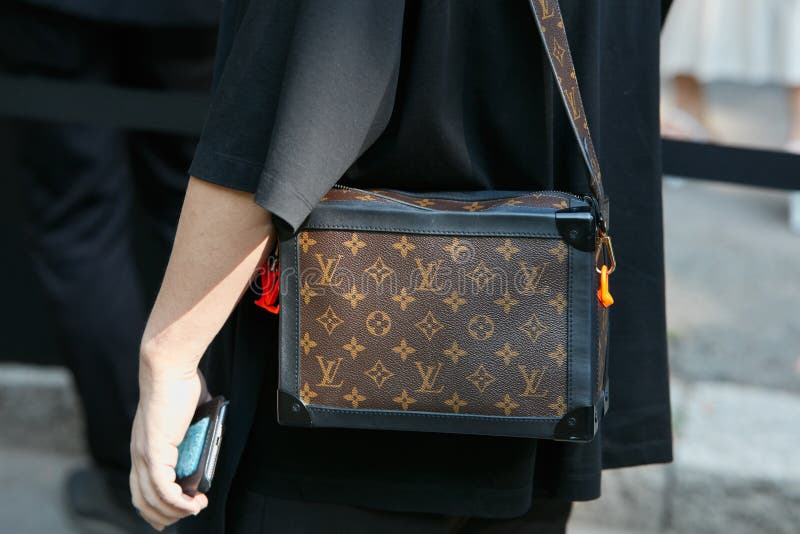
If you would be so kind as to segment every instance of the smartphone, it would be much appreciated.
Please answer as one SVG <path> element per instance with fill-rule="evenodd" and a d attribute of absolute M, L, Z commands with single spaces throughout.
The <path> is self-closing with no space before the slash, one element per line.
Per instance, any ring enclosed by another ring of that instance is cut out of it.
<path fill-rule="evenodd" d="M 178 460 L 176 466 L 176 481 L 187 495 L 193 495 L 206 492 L 210 489 L 221 444 L 228 403 L 223 396 L 218 396 L 198 406 L 187 432 L 178 448 Z"/>

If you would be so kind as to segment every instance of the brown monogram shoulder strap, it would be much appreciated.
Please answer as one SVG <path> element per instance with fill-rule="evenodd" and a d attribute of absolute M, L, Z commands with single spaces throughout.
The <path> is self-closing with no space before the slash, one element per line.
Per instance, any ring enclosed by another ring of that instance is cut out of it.
<path fill-rule="evenodd" d="M 559 91 L 590 177 L 590 188 L 599 205 L 603 219 L 600 223 L 601 230 L 605 233 L 609 215 L 609 205 L 603 187 L 599 165 L 593 145 L 567 38 L 563 20 L 557 0 L 528 0 L 534 14 L 541 39 L 546 50 L 553 74 L 556 79 Z"/>

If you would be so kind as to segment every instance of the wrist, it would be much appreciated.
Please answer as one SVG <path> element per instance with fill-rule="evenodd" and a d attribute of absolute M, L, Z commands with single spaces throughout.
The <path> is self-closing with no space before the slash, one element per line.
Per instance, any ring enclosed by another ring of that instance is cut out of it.
<path fill-rule="evenodd" d="M 143 340 L 140 350 L 139 381 L 142 388 L 156 385 L 161 382 L 177 380 L 187 380 L 196 378 L 200 357 L 192 354 L 183 347 L 166 343 L 155 338 L 148 340 Z"/>

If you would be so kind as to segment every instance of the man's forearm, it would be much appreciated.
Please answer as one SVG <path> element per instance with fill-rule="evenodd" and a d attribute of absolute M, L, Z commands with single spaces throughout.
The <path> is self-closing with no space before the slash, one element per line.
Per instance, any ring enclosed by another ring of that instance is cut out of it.
<path fill-rule="evenodd" d="M 142 365 L 152 371 L 173 374 L 192 373 L 208 345 L 220 329 L 238 301 L 267 252 L 274 247 L 275 236 L 269 214 L 254 203 L 252 195 L 191 178 L 189 183 L 171 255 L 165 276 L 142 339 Z"/>

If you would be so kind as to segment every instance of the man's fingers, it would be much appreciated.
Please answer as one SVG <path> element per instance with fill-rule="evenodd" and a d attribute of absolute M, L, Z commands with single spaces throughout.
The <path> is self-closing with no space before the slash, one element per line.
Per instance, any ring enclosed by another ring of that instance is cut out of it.
<path fill-rule="evenodd" d="M 139 479 L 133 472 L 130 478 L 131 484 L 130 486 L 132 498 L 132 503 L 143 519 L 154 528 L 159 531 L 172 522 L 162 515 L 149 504 L 143 495 Z"/>
<path fill-rule="evenodd" d="M 131 487 L 134 498 L 134 504 L 148 522 L 155 527 L 163 527 L 175 522 L 184 517 L 197 514 L 206 507 L 208 502 L 205 495 L 197 495 L 193 497 L 184 494 L 181 488 L 175 481 L 174 467 L 163 461 L 171 456 L 172 451 L 162 450 L 160 463 L 152 454 L 148 462 L 146 456 L 134 453 L 134 468 L 131 473 Z"/>
<path fill-rule="evenodd" d="M 147 498 L 149 503 L 156 508 L 163 514 L 178 519 L 199 512 L 200 508 L 190 497 L 184 498 L 181 488 L 175 482 L 175 474 L 174 467 L 178 455 L 176 447 L 164 447 L 157 454 L 153 451 L 144 451 L 151 453 L 140 456 L 141 462 L 137 463 L 139 477 L 142 488 L 143 496 Z"/>
<path fill-rule="evenodd" d="M 150 486 L 147 479 L 140 479 L 139 488 L 143 504 L 140 510 L 145 518 L 149 520 L 151 519 L 163 526 L 169 525 L 181 518 L 162 504 L 155 493 Z"/>
<path fill-rule="evenodd" d="M 194 513 L 195 512 L 173 506 L 163 498 L 156 486 L 155 480 L 154 482 L 148 473 L 146 476 L 140 477 L 140 485 L 143 497 L 151 507 L 157 511 L 163 516 L 170 519 L 170 523 Z"/>
<path fill-rule="evenodd" d="M 204 495 L 199 494 L 194 497 L 184 494 L 182 489 L 175 481 L 175 475 L 174 468 L 168 465 L 153 466 L 150 471 L 154 488 L 160 498 L 167 504 L 183 513 L 183 516 L 199 513 L 207 504 L 207 500 Z"/>

